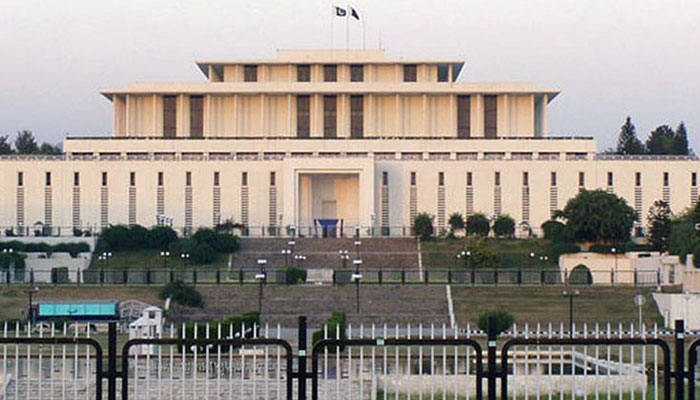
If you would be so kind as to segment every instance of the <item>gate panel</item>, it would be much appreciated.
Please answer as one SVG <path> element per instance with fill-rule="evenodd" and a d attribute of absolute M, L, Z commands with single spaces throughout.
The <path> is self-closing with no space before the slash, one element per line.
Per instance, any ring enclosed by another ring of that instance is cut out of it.
<path fill-rule="evenodd" d="M 698 393 L 696 393 L 696 387 L 695 380 L 697 364 L 698 355 L 698 351 L 700 348 L 700 338 L 691 343 L 688 349 L 688 396 L 689 400 L 694 400 L 698 397 Z"/>

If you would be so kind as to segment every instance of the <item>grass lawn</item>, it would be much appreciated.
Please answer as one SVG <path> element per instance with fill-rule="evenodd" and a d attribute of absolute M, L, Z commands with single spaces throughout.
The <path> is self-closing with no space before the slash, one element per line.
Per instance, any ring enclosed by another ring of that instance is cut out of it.
<path fill-rule="evenodd" d="M 93 256 L 90 268 L 101 269 L 99 268 L 112 269 L 161 269 L 165 265 L 163 257 L 160 256 L 160 250 L 149 250 L 121 251 L 114 251 L 108 262 L 103 262 L 97 259 L 98 255 Z M 194 268 L 200 269 L 204 268 L 217 269 L 227 269 L 228 265 L 229 255 L 217 253 L 213 263 L 202 266 L 198 266 L 191 263 L 187 263 L 178 255 L 172 254 L 167 260 L 167 268 L 185 268 L 189 269 Z"/>
<path fill-rule="evenodd" d="M 452 293 L 456 321 L 476 321 L 481 313 L 487 310 L 505 309 L 515 317 L 517 323 L 561 323 L 568 324 L 568 300 L 562 296 L 563 287 L 553 288 L 545 287 L 475 288 L 452 286 Z M 643 308 L 643 319 L 648 324 L 658 323 L 662 326 L 663 320 L 652 298 L 650 289 L 644 289 L 628 287 L 602 288 L 596 287 L 578 287 L 580 295 L 574 299 L 574 320 L 578 323 L 589 322 L 612 323 L 637 321 L 638 312 L 633 300 L 636 293 L 643 293 L 647 300 Z"/>
<path fill-rule="evenodd" d="M 493 249 L 501 256 L 501 268 L 523 268 L 534 267 L 539 268 L 544 266 L 548 268 L 557 268 L 556 260 L 549 260 L 545 263 L 538 260 L 540 255 L 550 255 L 550 241 L 542 239 L 491 239 L 485 239 L 486 246 Z M 421 242 L 422 260 L 424 268 L 442 269 L 463 266 L 462 261 L 456 259 L 456 254 L 463 249 L 466 243 L 465 239 L 460 238 L 456 239 L 439 239 Z M 530 257 L 530 253 L 535 253 L 537 257 Z"/>

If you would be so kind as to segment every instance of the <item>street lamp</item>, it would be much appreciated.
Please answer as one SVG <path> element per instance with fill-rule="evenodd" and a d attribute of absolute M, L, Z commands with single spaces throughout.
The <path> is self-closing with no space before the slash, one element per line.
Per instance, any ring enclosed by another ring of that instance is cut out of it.
<path fill-rule="evenodd" d="M 342 261 L 342 268 L 345 269 L 346 267 L 347 260 L 351 259 L 350 258 L 349 253 L 347 250 L 339 250 L 339 254 L 340 258 Z"/>
<path fill-rule="evenodd" d="M 285 267 L 289 266 L 288 265 L 289 257 L 291 254 L 291 250 L 289 249 L 282 249 L 280 253 L 284 255 L 285 263 Z"/>
<path fill-rule="evenodd" d="M 267 276 L 265 267 L 267 263 L 267 259 L 263 258 L 257 259 L 257 264 L 261 270 L 255 275 L 255 278 L 259 283 L 258 310 L 258 314 L 261 314 L 262 309 L 263 287 L 266 281 Z"/>
<path fill-rule="evenodd" d="M 354 244 L 356 248 L 356 258 L 360 259 L 360 250 L 361 242 L 360 240 L 356 240 L 355 239 Z"/>
<path fill-rule="evenodd" d="M 188 266 L 189 264 L 190 254 L 188 253 L 181 253 L 180 256 L 182 261 L 185 266 Z"/>
<path fill-rule="evenodd" d="M 295 253 L 294 258 L 297 262 L 297 267 L 300 268 L 301 268 L 301 266 L 302 262 L 306 260 L 306 256 L 301 254 L 296 254 Z"/>
<path fill-rule="evenodd" d="M 163 260 L 163 268 L 167 269 L 167 260 L 170 255 L 170 252 L 168 251 L 162 251 L 161 250 L 160 255 Z"/>
<path fill-rule="evenodd" d="M 635 294 L 634 301 L 635 304 L 638 308 L 639 328 L 640 336 L 643 335 L 643 331 L 642 326 L 643 322 L 642 313 L 642 306 L 646 303 L 646 299 L 643 294 L 640 293 L 636 295 Z"/>
<path fill-rule="evenodd" d="M 98 255 L 98 260 L 102 262 L 106 268 L 108 265 L 109 258 L 113 257 L 111 252 L 103 252 L 99 257 Z"/>
<path fill-rule="evenodd" d="M 573 304 L 574 298 L 579 296 L 579 290 L 568 291 L 564 290 L 562 293 L 563 296 L 569 299 L 569 330 L 570 338 L 573 338 Z"/>
<path fill-rule="evenodd" d="M 24 293 L 28 294 L 28 310 L 27 319 L 28 323 L 32 323 L 34 319 L 33 316 L 33 311 L 32 304 L 33 294 L 38 292 L 39 288 L 37 286 L 33 288 L 23 290 Z"/>
<path fill-rule="evenodd" d="M 460 259 L 463 260 L 463 264 L 465 268 L 468 267 L 468 260 L 471 255 L 471 251 L 467 250 L 463 250 L 456 255 L 456 259 Z"/>
<path fill-rule="evenodd" d="M 614 246 L 613 248 L 612 246 L 611 251 L 614 256 L 614 270 L 613 283 L 617 280 L 618 270 L 617 250 Z"/>
<path fill-rule="evenodd" d="M 353 264 L 355 265 L 355 270 L 351 278 L 355 282 L 356 288 L 356 311 L 359 315 L 360 309 L 360 280 L 362 279 L 362 275 L 360 272 L 360 267 L 362 263 L 361 259 L 358 258 L 353 260 Z"/>

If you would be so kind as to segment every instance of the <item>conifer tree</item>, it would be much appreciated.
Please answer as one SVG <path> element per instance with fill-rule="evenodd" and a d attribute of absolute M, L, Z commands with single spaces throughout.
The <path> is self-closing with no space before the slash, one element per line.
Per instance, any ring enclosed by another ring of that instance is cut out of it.
<path fill-rule="evenodd" d="M 621 128 L 618 140 L 617 149 L 616 154 L 628 155 L 643 154 L 645 151 L 644 146 L 641 141 L 637 138 L 636 129 L 629 116 L 628 116 L 625 123 Z"/>

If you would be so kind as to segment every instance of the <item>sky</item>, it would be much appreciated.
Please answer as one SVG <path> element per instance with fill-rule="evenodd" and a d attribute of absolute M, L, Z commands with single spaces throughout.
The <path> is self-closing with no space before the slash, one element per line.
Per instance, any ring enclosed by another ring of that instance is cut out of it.
<path fill-rule="evenodd" d="M 468 60 L 460 78 L 464 81 L 529 81 L 542 88 L 557 88 L 563 92 L 549 104 L 550 134 L 560 136 L 594 136 L 600 151 L 615 145 L 619 129 L 629 114 L 642 141 L 657 125 L 687 123 L 691 147 L 700 152 L 700 49 L 700 1 L 653 0 L 513 0 L 509 1 L 439 0 L 351 0 L 364 22 L 366 48 L 384 47 L 390 57 L 456 57 Z M 102 88 L 117 88 L 136 81 L 200 81 L 205 79 L 194 63 L 195 59 L 270 57 L 280 48 L 329 48 L 331 43 L 331 4 L 328 0 L 189 0 L 0 0 L 0 136 L 24 129 L 33 131 L 39 141 L 58 142 L 66 136 L 94 136 L 111 134 L 111 103 L 97 92 Z M 333 34 L 335 48 L 345 48 L 345 23 L 336 17 Z M 362 48 L 362 23 L 350 23 L 350 48 Z"/>

